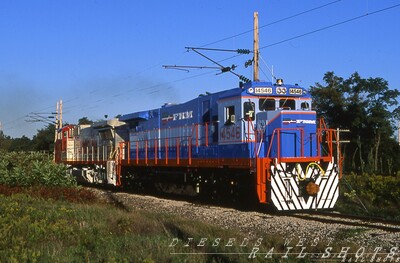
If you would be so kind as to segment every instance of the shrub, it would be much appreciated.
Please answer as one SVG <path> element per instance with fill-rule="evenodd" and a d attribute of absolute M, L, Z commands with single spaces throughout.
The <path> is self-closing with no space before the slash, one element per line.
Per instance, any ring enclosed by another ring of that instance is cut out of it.
<path fill-rule="evenodd" d="M 386 217 L 400 220 L 400 216 L 398 212 L 400 208 L 400 177 L 396 176 L 366 175 L 348 175 L 343 177 L 341 184 L 341 194 L 338 205 L 338 209 L 343 212 L 349 213 L 366 214 L 366 213 L 375 216 Z"/>
<path fill-rule="evenodd" d="M 61 164 L 55 164 L 52 160 L 51 156 L 45 154 L 33 152 L 32 153 L 20 152 L 12 152 L 8 153 L 0 150 L 0 184 L 12 186 L 37 186 L 41 185 L 46 186 L 62 186 L 67 187 L 72 186 L 76 186 L 75 178 L 67 174 L 65 165 Z"/>

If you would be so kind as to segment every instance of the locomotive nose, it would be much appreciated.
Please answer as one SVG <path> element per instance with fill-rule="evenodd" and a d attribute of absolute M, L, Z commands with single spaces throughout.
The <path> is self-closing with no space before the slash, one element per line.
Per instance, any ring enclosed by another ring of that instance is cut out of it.
<path fill-rule="evenodd" d="M 319 192 L 320 188 L 319 185 L 318 185 L 313 182 L 309 182 L 306 187 L 306 192 L 310 195 L 315 195 Z"/>

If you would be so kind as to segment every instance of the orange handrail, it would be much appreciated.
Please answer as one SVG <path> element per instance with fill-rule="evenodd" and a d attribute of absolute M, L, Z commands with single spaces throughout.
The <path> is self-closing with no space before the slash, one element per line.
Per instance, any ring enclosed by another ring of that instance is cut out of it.
<path fill-rule="evenodd" d="M 208 147 L 208 124 L 206 121 L 205 126 L 205 146 Z"/>
<path fill-rule="evenodd" d="M 157 164 L 157 160 L 159 159 L 157 159 L 158 155 L 157 157 L 158 153 L 158 150 L 157 152 L 158 148 L 157 140 L 156 139 L 154 143 L 155 143 L 154 149 L 155 153 L 155 158 L 154 156 L 155 160 L 155 164 Z"/>
<path fill-rule="evenodd" d="M 179 164 L 180 160 L 180 147 L 178 138 L 176 138 L 176 139 L 177 155 L 176 153 L 177 157 L 177 164 Z"/>
<path fill-rule="evenodd" d="M 188 144 L 188 152 L 189 164 L 190 166 L 192 162 L 191 161 L 191 148 L 192 142 L 191 137 Z"/>
<path fill-rule="evenodd" d="M 165 138 L 165 156 L 166 164 L 168 164 L 168 138 Z"/>

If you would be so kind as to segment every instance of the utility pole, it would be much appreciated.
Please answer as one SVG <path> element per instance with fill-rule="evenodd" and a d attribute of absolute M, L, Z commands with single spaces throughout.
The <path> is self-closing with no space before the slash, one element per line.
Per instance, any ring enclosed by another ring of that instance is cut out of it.
<path fill-rule="evenodd" d="M 254 56 L 253 58 L 254 62 L 253 69 L 253 81 L 259 81 L 259 37 L 258 28 L 259 30 L 258 23 L 258 12 L 254 12 L 254 33 L 253 52 Z"/>
<path fill-rule="evenodd" d="M 341 157 L 340 150 L 340 144 L 343 143 L 350 143 L 350 141 L 348 140 L 340 140 L 340 133 L 343 132 L 350 132 L 350 130 L 348 129 L 341 129 L 337 128 L 336 133 L 336 137 L 337 157 L 337 161 L 340 178 L 342 175 Z"/>
<path fill-rule="evenodd" d="M 62 100 L 59 101 L 57 101 L 56 108 L 56 113 L 55 111 L 56 116 L 55 125 L 55 134 L 54 141 L 55 143 L 58 137 L 58 130 L 62 128 Z"/>
<path fill-rule="evenodd" d="M 60 109 L 59 120 L 59 127 L 61 130 L 63 123 L 62 125 L 63 121 L 63 103 L 61 99 L 60 98 L 59 105 L 60 103 L 60 107 L 59 111 Z"/>
<path fill-rule="evenodd" d="M 59 134 L 58 132 L 62 127 L 62 100 L 56 102 L 56 111 L 55 113 L 56 117 L 54 125 L 55 123 L 54 145 L 54 149 L 53 160 L 54 162 L 56 159 L 56 143 L 57 139 L 61 139 L 61 137 L 57 135 Z"/>

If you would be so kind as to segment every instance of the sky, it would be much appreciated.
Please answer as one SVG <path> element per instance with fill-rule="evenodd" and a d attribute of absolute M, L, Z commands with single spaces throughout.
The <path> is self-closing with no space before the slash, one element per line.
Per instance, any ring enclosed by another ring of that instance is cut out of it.
<path fill-rule="evenodd" d="M 239 82 L 238 77 L 230 73 L 219 74 L 219 69 L 165 69 L 162 65 L 178 65 L 208 67 L 216 66 L 210 60 L 184 47 L 201 47 L 221 49 L 253 49 L 253 14 L 256 10 L 259 14 L 260 80 L 271 81 L 272 75 L 284 79 L 285 83 L 298 84 L 307 88 L 322 80 L 325 72 L 334 71 L 336 75 L 347 78 L 356 71 L 364 78 L 380 77 L 388 81 L 390 89 L 400 89 L 400 0 L 234 0 L 142 0 L 0 0 L 0 127 L 6 135 L 16 138 L 24 135 L 30 138 L 48 124 L 41 122 L 29 122 L 31 115 L 37 113 L 47 117 L 56 110 L 57 101 L 63 100 L 63 122 L 76 123 L 82 117 L 97 120 L 144 110 L 157 108 L 167 102 L 182 103 L 206 92 L 214 92 L 237 87 Z M 252 68 L 243 66 L 245 62 L 252 58 L 251 54 L 239 56 L 235 53 L 203 50 L 202 54 L 224 66 L 236 65 L 235 73 L 252 78 Z"/>

